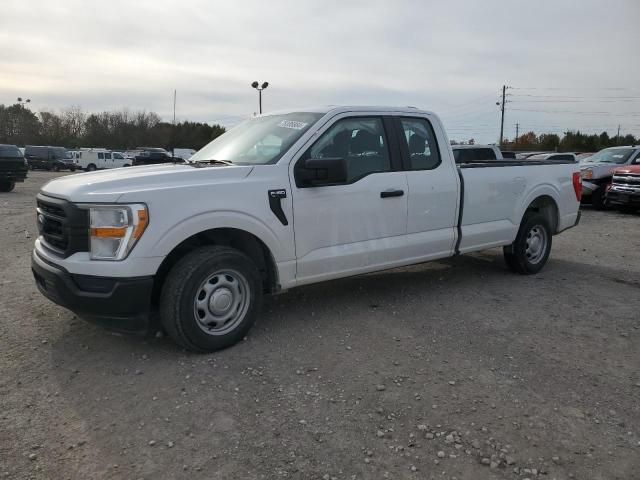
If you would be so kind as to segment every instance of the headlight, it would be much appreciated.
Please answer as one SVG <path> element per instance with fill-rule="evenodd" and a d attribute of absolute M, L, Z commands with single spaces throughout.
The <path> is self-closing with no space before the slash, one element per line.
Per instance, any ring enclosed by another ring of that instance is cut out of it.
<path fill-rule="evenodd" d="M 592 179 L 593 177 L 593 171 L 589 169 L 586 169 L 581 171 L 581 178 L 584 179 Z"/>
<path fill-rule="evenodd" d="M 144 232 L 148 224 L 148 212 L 146 206 L 141 204 L 131 204 L 133 205 L 90 206 L 90 258 L 96 260 L 122 260 L 127 256 Z"/>

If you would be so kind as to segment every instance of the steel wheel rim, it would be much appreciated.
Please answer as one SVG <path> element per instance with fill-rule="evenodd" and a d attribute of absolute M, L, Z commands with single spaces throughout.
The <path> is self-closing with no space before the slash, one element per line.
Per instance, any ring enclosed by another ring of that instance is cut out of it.
<path fill-rule="evenodd" d="M 246 315 L 250 302 L 250 294 L 249 283 L 243 275 L 234 270 L 222 270 L 212 274 L 202 282 L 196 292 L 194 300 L 194 315 L 196 322 L 202 331 L 209 335 L 224 335 L 235 329 L 242 321 Z"/>
<path fill-rule="evenodd" d="M 530 229 L 527 235 L 526 240 L 525 256 L 526 256 L 528 262 L 532 264 L 536 264 L 540 262 L 544 256 L 547 248 L 548 239 L 546 230 L 541 225 L 536 225 Z"/>

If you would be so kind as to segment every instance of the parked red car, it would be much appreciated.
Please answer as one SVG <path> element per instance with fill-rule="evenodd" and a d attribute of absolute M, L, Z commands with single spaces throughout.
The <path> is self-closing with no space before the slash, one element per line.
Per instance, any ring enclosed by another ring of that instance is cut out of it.
<path fill-rule="evenodd" d="M 613 172 L 612 183 L 606 194 L 606 201 L 608 205 L 615 206 L 622 210 L 635 211 L 640 209 L 640 165 L 631 165 L 617 168 Z"/>

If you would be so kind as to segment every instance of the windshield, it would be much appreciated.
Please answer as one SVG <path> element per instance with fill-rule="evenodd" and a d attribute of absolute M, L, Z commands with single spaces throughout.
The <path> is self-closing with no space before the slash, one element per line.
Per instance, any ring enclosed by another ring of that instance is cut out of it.
<path fill-rule="evenodd" d="M 609 148 L 600 151 L 592 156 L 583 160 L 583 163 L 600 163 L 623 164 L 628 160 L 635 150 L 631 148 Z"/>
<path fill-rule="evenodd" d="M 252 118 L 243 122 L 231 130 L 220 136 L 200 150 L 190 158 L 191 162 L 218 160 L 228 161 L 242 165 L 262 165 L 276 163 L 289 148 L 318 120 L 325 114 L 322 113 L 295 112 L 281 115 L 273 115 Z"/>

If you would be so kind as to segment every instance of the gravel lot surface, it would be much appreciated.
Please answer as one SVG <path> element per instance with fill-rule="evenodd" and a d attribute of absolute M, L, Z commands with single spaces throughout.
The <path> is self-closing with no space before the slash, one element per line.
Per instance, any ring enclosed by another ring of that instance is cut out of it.
<path fill-rule="evenodd" d="M 30 270 L 30 254 L 36 234 L 34 196 L 44 181 L 62 174 L 35 172 L 11 194 L 0 194 L 0 266 L 0 478 L 73 479 L 261 479 L 377 479 L 381 478 L 438 479 L 640 479 L 640 215 L 584 210 L 581 225 L 555 238 L 549 265 L 538 276 L 518 276 L 506 271 L 500 250 L 297 289 L 265 300 L 265 312 L 244 343 L 209 356 L 183 352 L 166 338 L 117 336 L 91 325 L 46 300 L 36 291 Z"/>

